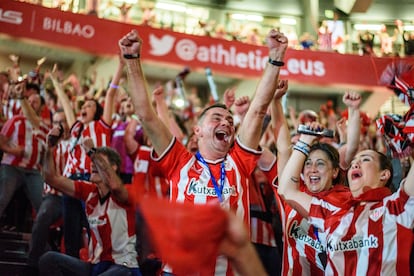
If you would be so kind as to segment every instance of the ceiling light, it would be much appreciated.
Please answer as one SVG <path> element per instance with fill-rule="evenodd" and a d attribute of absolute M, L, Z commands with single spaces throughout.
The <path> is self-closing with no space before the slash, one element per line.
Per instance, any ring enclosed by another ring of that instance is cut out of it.
<path fill-rule="evenodd" d="M 262 22 L 263 20 L 263 16 L 259 15 L 247 15 L 246 18 L 248 21 Z"/>
<path fill-rule="evenodd" d="M 296 19 L 292 18 L 287 18 L 283 17 L 281 18 L 280 19 L 280 23 L 286 25 L 296 25 L 297 23 Z"/>
<path fill-rule="evenodd" d="M 231 14 L 231 18 L 236 20 L 245 21 L 249 21 L 262 22 L 263 20 L 263 16 L 259 15 L 252 15 L 240 14 L 234 13 L 236 14 Z"/>
<path fill-rule="evenodd" d="M 157 2 L 155 6 L 156 9 L 169 10 L 169 11 L 184 12 L 186 11 L 186 7 L 182 5 L 173 4 L 160 2 Z"/>
<path fill-rule="evenodd" d="M 242 14 L 231 14 L 231 18 L 237 20 L 246 20 L 246 15 Z"/>
<path fill-rule="evenodd" d="M 355 24 L 354 27 L 355 30 L 363 30 L 380 31 L 383 27 L 383 25 L 381 24 Z"/>
<path fill-rule="evenodd" d="M 414 31 L 414 25 L 405 25 L 407 26 L 403 26 L 403 29 L 406 31 Z"/>

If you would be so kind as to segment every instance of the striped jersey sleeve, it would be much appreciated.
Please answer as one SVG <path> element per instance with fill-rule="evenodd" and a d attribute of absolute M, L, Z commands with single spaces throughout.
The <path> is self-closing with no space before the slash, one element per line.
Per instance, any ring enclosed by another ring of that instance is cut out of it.
<path fill-rule="evenodd" d="M 404 192 L 403 183 L 397 192 L 378 201 L 368 202 L 359 202 L 346 209 L 338 209 L 325 201 L 314 199 L 312 202 L 310 216 L 313 224 L 324 223 L 327 229 L 327 244 L 328 262 L 326 270 L 326 275 L 409 275 L 409 263 L 411 248 L 413 244 L 414 204 L 414 197 L 410 197 Z"/>

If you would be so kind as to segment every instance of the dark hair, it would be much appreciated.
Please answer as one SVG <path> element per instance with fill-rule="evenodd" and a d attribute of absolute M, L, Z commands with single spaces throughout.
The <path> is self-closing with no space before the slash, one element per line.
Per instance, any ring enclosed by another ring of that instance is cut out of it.
<path fill-rule="evenodd" d="M 110 164 L 110 165 L 114 165 L 117 167 L 116 171 L 117 175 L 120 175 L 121 163 L 122 162 L 119 153 L 118 153 L 113 149 L 109 147 L 99 147 L 96 149 L 96 153 L 99 153 L 104 155 L 107 157 Z"/>
<path fill-rule="evenodd" d="M 215 103 L 207 107 L 202 111 L 198 117 L 200 121 L 203 118 L 207 111 L 213 108 L 221 108 L 229 111 L 230 113 L 230 111 L 225 104 L 219 103 Z"/>
<path fill-rule="evenodd" d="M 95 112 L 93 120 L 97 121 L 98 119 L 99 121 L 103 114 L 103 108 L 99 102 L 95 99 L 89 99 L 86 101 L 91 101 L 95 102 L 96 108 L 96 112 Z"/>
<path fill-rule="evenodd" d="M 390 172 L 390 176 L 385 186 L 386 187 L 390 188 L 393 192 L 394 191 L 393 182 L 392 184 L 393 176 L 393 167 L 390 158 L 389 158 L 384 154 L 378 151 L 376 151 L 379 157 L 379 162 L 380 170 L 389 170 Z"/>
<path fill-rule="evenodd" d="M 58 102 L 58 98 L 56 93 L 52 90 L 48 88 L 47 88 L 43 91 L 45 91 L 45 95 L 46 93 L 49 97 L 50 98 L 56 103 Z"/>
<path fill-rule="evenodd" d="M 326 143 L 316 143 L 311 146 L 310 151 L 311 152 L 318 150 L 320 150 L 324 152 L 328 157 L 331 162 L 334 169 L 338 168 L 339 170 L 337 177 L 333 180 L 333 185 L 339 184 L 343 184 L 344 178 L 345 178 L 343 170 L 340 167 L 340 159 L 338 150 L 330 144 Z"/>
<path fill-rule="evenodd" d="M 27 83 L 26 86 L 26 90 L 27 90 L 31 89 L 36 90 L 37 93 L 40 94 L 40 86 L 38 84 L 32 83 Z"/>

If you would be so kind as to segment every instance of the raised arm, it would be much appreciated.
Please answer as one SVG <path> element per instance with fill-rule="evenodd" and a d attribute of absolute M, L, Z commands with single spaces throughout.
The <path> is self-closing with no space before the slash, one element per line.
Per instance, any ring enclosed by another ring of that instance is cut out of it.
<path fill-rule="evenodd" d="M 164 125 L 155 112 L 150 99 L 151 99 L 148 91 L 146 81 L 142 69 L 139 56 L 141 51 L 142 41 L 135 29 L 131 31 L 119 40 L 119 46 L 125 59 L 127 70 L 130 93 L 135 109 L 136 115 L 140 118 L 144 131 L 151 141 L 156 153 L 160 154 L 164 152 L 170 143 L 173 136 L 165 125 Z"/>
<path fill-rule="evenodd" d="M 103 120 L 109 125 L 111 125 L 113 120 L 114 104 L 115 97 L 118 89 L 119 84 L 125 64 L 123 57 L 119 56 L 119 60 L 117 68 L 115 73 L 111 81 L 111 83 L 107 91 L 105 98 L 104 108 L 103 115 Z"/>
<path fill-rule="evenodd" d="M 43 172 L 44 178 L 46 183 L 55 188 L 59 190 L 63 193 L 69 196 L 74 196 L 75 190 L 74 181 L 68 178 L 63 176 L 57 172 L 55 164 L 54 154 L 55 148 L 56 150 L 57 139 L 51 139 L 51 136 L 59 136 L 59 131 L 60 133 L 59 127 L 53 127 L 50 131 L 47 138 L 48 142 L 48 148 L 47 146 L 46 156 L 43 163 Z"/>
<path fill-rule="evenodd" d="M 239 125 L 240 124 L 243 122 L 248 109 L 251 103 L 251 101 L 249 97 L 247 96 L 242 96 L 236 99 L 235 98 L 234 107 L 234 114 L 235 120 L 237 117 L 237 121 Z"/>
<path fill-rule="evenodd" d="M 240 127 L 239 136 L 242 143 L 248 147 L 256 149 L 258 147 L 261 135 L 261 129 L 263 124 L 263 120 L 278 84 L 278 79 L 280 71 L 280 67 L 282 66 L 288 43 L 287 37 L 275 30 L 271 30 L 266 38 L 269 49 L 269 58 L 271 62 L 267 62 L 261 79 L 258 84 L 253 98 L 244 120 Z"/>
<path fill-rule="evenodd" d="M 236 97 L 235 98 L 236 87 L 231 87 L 226 89 L 223 95 L 223 103 L 228 107 L 226 108 L 231 109 L 234 103 L 235 103 Z"/>
<path fill-rule="evenodd" d="M 310 146 L 316 138 L 316 136 L 301 134 L 297 143 L 294 147 L 291 155 L 281 175 L 279 175 L 279 183 L 278 192 L 286 202 L 298 211 L 302 216 L 307 217 L 310 209 L 312 197 L 306 193 L 300 191 L 300 183 L 301 173 L 304 166 L 304 163 L 309 154 Z M 311 129 L 317 129 L 321 125 L 315 122 L 311 124 Z"/>
<path fill-rule="evenodd" d="M 411 165 L 405 181 L 404 188 L 405 192 L 410 196 L 414 196 L 414 166 L 412 165 Z"/>
<path fill-rule="evenodd" d="M 226 230 L 225 235 L 220 245 L 220 249 L 221 253 L 228 257 L 233 266 L 239 275 L 248 276 L 262 276 L 267 275 L 265 270 L 253 245 L 250 241 L 246 228 L 242 221 L 231 212 L 227 212 L 228 216 L 228 226 Z"/>
<path fill-rule="evenodd" d="M 340 149 L 340 165 L 342 169 L 347 169 L 358 150 L 360 142 L 360 133 L 361 127 L 360 116 L 360 112 L 359 107 L 361 103 L 361 97 L 358 93 L 350 91 L 346 91 L 343 97 L 343 102 L 348 108 L 348 116 L 347 137 L 347 141 L 345 146 Z"/>
<path fill-rule="evenodd" d="M 40 125 L 41 119 L 36 113 L 35 111 L 29 103 L 25 96 L 24 97 L 26 86 L 26 82 L 21 82 L 17 84 L 9 87 L 14 90 L 14 95 L 16 95 L 16 99 L 19 99 L 22 109 L 23 114 L 30 122 L 33 126 L 33 127 L 37 129 Z"/>
<path fill-rule="evenodd" d="M 88 138 L 83 141 L 83 146 L 90 156 L 93 163 L 95 165 L 99 175 L 107 189 L 109 189 L 111 193 L 119 203 L 128 203 L 128 193 L 122 181 L 116 172 L 116 167 L 114 168 L 112 164 L 109 163 L 109 156 L 107 161 L 104 157 L 104 148 L 94 148 L 93 140 L 90 138 Z"/>
<path fill-rule="evenodd" d="M 67 121 L 67 122 L 70 127 L 74 124 L 75 120 L 76 120 L 71 101 L 68 96 L 64 91 L 58 79 L 58 69 L 57 64 L 55 64 L 50 75 L 50 79 L 51 79 L 55 89 L 56 93 L 64 111 Z"/>
<path fill-rule="evenodd" d="M 131 155 L 135 153 L 140 145 L 135 138 L 137 126 L 139 125 L 139 123 L 136 117 L 136 115 L 133 115 L 133 116 L 126 127 L 124 137 L 124 142 L 126 150 L 128 155 Z"/>
<path fill-rule="evenodd" d="M 156 104 L 156 108 L 158 115 L 163 122 L 164 122 L 171 132 L 178 140 L 183 141 L 184 137 L 185 136 L 183 132 L 180 128 L 175 119 L 171 115 L 168 108 L 167 104 L 165 100 L 164 90 L 163 86 L 159 86 L 153 90 L 153 97 Z"/>
<path fill-rule="evenodd" d="M 291 144 L 290 133 L 287 121 L 284 114 L 282 105 L 281 101 L 282 97 L 286 94 L 288 87 L 288 80 L 280 80 L 277 88 L 275 92 L 273 100 L 271 103 L 271 121 L 272 127 L 274 131 L 274 136 L 276 140 L 278 174 L 281 174 L 291 154 Z"/>

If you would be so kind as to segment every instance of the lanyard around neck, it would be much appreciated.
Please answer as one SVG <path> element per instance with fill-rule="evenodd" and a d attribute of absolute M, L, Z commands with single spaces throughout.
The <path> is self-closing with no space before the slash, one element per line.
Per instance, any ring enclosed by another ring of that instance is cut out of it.
<path fill-rule="evenodd" d="M 220 183 L 217 183 L 217 181 L 215 177 L 213 175 L 210 168 L 205 160 L 201 155 L 199 151 L 196 154 L 196 158 L 201 162 L 207 167 L 209 171 L 210 177 L 214 186 L 215 191 L 219 199 L 220 203 L 224 202 L 223 201 L 223 196 L 222 194 L 224 186 L 225 176 L 225 171 L 224 158 L 221 164 L 220 181 Z"/>

